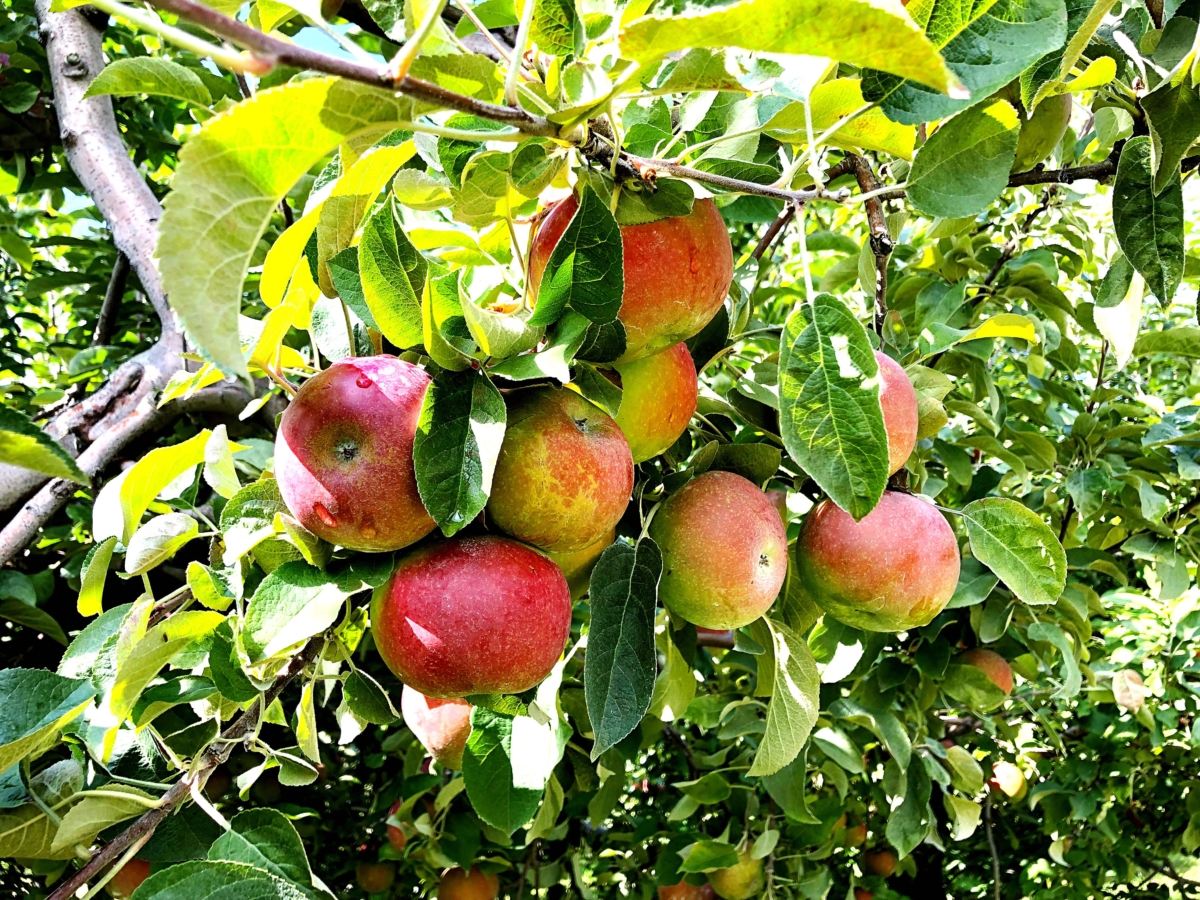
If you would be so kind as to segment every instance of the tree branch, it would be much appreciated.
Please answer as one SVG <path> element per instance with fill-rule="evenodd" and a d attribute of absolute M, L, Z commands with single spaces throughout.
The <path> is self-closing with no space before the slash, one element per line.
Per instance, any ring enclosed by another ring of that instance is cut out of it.
<path fill-rule="evenodd" d="M 869 225 L 869 241 L 876 263 L 875 294 L 875 326 L 877 334 L 882 335 L 884 321 L 887 315 L 887 304 L 886 299 L 888 262 L 895 245 L 888 228 L 881 198 L 877 196 L 872 196 L 864 201 Z M 848 154 L 859 188 L 863 194 L 873 194 L 880 186 L 867 158 L 856 154 Z"/>
<path fill-rule="evenodd" d="M 309 641 L 299 655 L 293 658 L 259 703 L 242 713 L 222 734 L 219 742 L 211 744 L 194 767 L 194 771 L 180 779 L 162 798 L 159 806 L 149 811 L 95 854 L 88 863 L 61 884 L 50 896 L 49 900 L 68 900 L 94 876 L 136 842 L 152 835 L 156 828 L 186 800 L 193 788 L 202 789 L 212 771 L 227 760 L 236 744 L 249 735 L 257 727 L 261 714 L 305 668 L 315 660 L 324 645 L 323 635 Z"/>
<path fill-rule="evenodd" d="M 117 257 L 97 320 L 92 342 L 98 346 L 106 345 L 110 340 L 118 309 L 125 292 L 130 266 L 129 258 L 121 251 L 117 250 Z"/>
<path fill-rule="evenodd" d="M 998 852 L 993 830 L 992 817 L 993 802 L 990 791 L 985 801 L 984 820 L 987 841 L 991 858 L 993 878 L 993 892 L 994 900 L 1001 900 L 1002 896 L 1001 871 Z"/>

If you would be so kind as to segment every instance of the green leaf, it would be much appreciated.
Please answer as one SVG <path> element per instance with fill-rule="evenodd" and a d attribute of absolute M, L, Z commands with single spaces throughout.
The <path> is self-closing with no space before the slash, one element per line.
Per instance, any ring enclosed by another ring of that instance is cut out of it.
<path fill-rule="evenodd" d="M 186 610 L 175 614 L 152 628 L 133 646 L 118 667 L 108 702 L 109 711 L 119 722 L 129 715 L 145 687 L 156 677 L 162 668 L 197 640 L 210 634 L 224 619 L 218 612 Z"/>
<path fill-rule="evenodd" d="M 234 642 L 232 628 L 227 619 L 214 631 L 209 652 L 209 674 L 222 696 L 236 703 L 245 703 L 257 697 L 260 692 L 244 673 Z"/>
<path fill-rule="evenodd" d="M 163 869 L 151 875 L 138 890 L 139 900 L 227 900 L 234 897 L 243 900 L 310 900 L 298 886 L 251 864 L 220 861 L 191 861 Z"/>
<path fill-rule="evenodd" d="M 277 480 L 265 479 L 241 488 L 227 504 L 222 511 L 219 524 L 225 547 L 222 559 L 226 565 L 231 565 L 264 541 L 276 535 L 275 516 L 288 511 L 280 495 Z"/>
<path fill-rule="evenodd" d="M 957 89 L 957 80 L 947 68 L 935 47 L 900 8 L 856 0 L 835 7 L 821 0 L 744 0 L 724 6 L 694 8 L 683 14 L 664 13 L 635 20 L 620 33 L 621 54 L 644 63 L 681 49 L 734 47 L 770 53 L 822 56 L 865 68 L 879 69 L 926 84 L 938 91 Z"/>
<path fill-rule="evenodd" d="M 661 552 L 652 540 L 645 538 L 634 545 L 618 541 L 605 549 L 590 576 L 591 618 L 584 672 L 585 694 L 588 714 L 595 736 L 591 756 L 593 760 L 633 731 L 650 707 L 656 674 L 656 657 L 654 643 L 654 620 L 657 601 L 657 589 L 663 566 Z"/>
<path fill-rule="evenodd" d="M 571 361 L 586 339 L 590 324 L 584 316 L 569 309 L 566 314 L 557 322 L 544 346 L 537 353 L 529 353 L 507 359 L 489 368 L 491 374 L 515 381 L 554 378 L 565 384 L 571 380 Z"/>
<path fill-rule="evenodd" d="M 53 742 L 62 726 L 74 719 L 90 702 L 97 691 L 87 679 L 68 678 L 45 670 L 11 668 L 0 670 L 0 695 L 4 700 L 0 714 L 0 772 L 29 757 L 37 755 Z"/>
<path fill-rule="evenodd" d="M 1000 705 L 1007 699 L 1007 695 L 989 679 L 985 673 L 975 666 L 956 664 L 951 664 L 946 670 L 942 688 L 948 696 L 972 709 L 984 711 L 994 709 Z"/>
<path fill-rule="evenodd" d="M 782 454 L 779 448 L 763 443 L 747 443 L 743 444 L 724 444 L 718 447 L 711 469 L 733 472 L 760 486 L 775 475 L 782 461 Z"/>
<path fill-rule="evenodd" d="M 465 288 L 459 284 L 461 310 L 470 333 L 484 354 L 499 359 L 505 359 L 536 347 L 543 337 L 545 329 L 528 324 L 532 312 L 522 307 L 507 312 L 494 309 L 489 305 L 478 305 L 465 294 Z"/>
<path fill-rule="evenodd" d="M 454 199 L 453 218 L 477 229 L 481 229 L 505 217 L 508 212 L 509 170 L 512 158 L 508 153 L 497 151 L 486 151 L 472 157 L 464 167 L 461 187 L 452 188 L 452 195 Z"/>
<path fill-rule="evenodd" d="M 511 834 L 534 818 L 541 799 L 543 790 L 514 786 L 512 752 L 514 719 L 481 707 L 474 707 L 471 712 L 472 730 L 463 756 L 463 773 L 467 794 L 473 808 L 483 821 L 506 834 Z"/>
<path fill-rule="evenodd" d="M 888 459 L 887 441 L 879 398 L 878 364 L 864 328 L 841 301 L 823 293 L 791 314 L 782 337 L 779 371 L 780 420 L 781 436 L 790 455 L 839 506 L 859 520 L 870 512 L 881 497 L 886 484 Z"/>
<path fill-rule="evenodd" d="M 689 705 L 695 697 L 697 686 L 692 667 L 685 660 L 666 629 L 656 637 L 656 643 L 665 658 L 665 663 L 655 683 L 649 711 L 666 723 L 682 717 Z"/>
<path fill-rule="evenodd" d="M 1133 267 L 1142 275 L 1151 291 L 1164 304 L 1170 303 L 1182 278 L 1184 263 L 1184 215 L 1181 183 L 1177 174 L 1157 195 L 1153 189 L 1152 144 L 1149 137 L 1138 136 L 1127 141 L 1122 150 L 1112 191 L 1113 225 L 1119 245 Z"/>
<path fill-rule="evenodd" d="M 1167 80 L 1157 88 L 1140 99 L 1140 105 L 1146 116 L 1152 141 L 1151 167 L 1154 173 L 1153 189 L 1155 194 L 1161 193 L 1179 173 L 1179 163 L 1200 133 L 1200 96 L 1193 85 L 1185 82 L 1174 86 Z"/>
<path fill-rule="evenodd" d="M 736 848 L 728 843 L 712 840 L 702 840 L 683 848 L 680 852 L 682 862 L 678 870 L 682 873 L 698 873 L 715 871 L 737 865 L 740 860 Z"/>
<path fill-rule="evenodd" d="M 1095 307 L 1101 309 L 1113 308 L 1120 305 L 1128 293 L 1132 282 L 1134 271 L 1127 258 L 1118 251 L 1111 261 L 1109 267 L 1095 293 Z"/>
<path fill-rule="evenodd" d="M 31 802 L 14 808 L 0 811 L 0 853 L 5 857 L 43 860 L 75 858 L 75 847 L 67 847 L 56 852 L 51 849 L 57 826 L 38 805 Z M 62 814 L 64 802 L 82 789 L 84 778 L 82 767 L 72 758 L 54 764 L 36 775 L 30 780 L 30 787 L 45 804 L 58 810 Z"/>
<path fill-rule="evenodd" d="M 422 502 L 448 538 L 474 519 L 486 505 L 505 429 L 506 411 L 503 397 L 482 370 L 468 369 L 463 372 L 442 371 L 435 376 L 425 395 L 414 441 L 413 454 L 418 489 Z"/>
<path fill-rule="evenodd" d="M 226 861 L 247 864 L 305 888 L 312 886 L 312 875 L 301 838 L 290 820 L 276 809 L 260 808 L 241 811 L 230 820 L 229 827 L 210 847 L 207 854 L 210 861 Z"/>
<path fill-rule="evenodd" d="M 1200 328 L 1193 326 L 1178 326 L 1159 331 L 1146 332 L 1138 336 L 1133 348 L 1133 356 L 1143 356 L 1161 353 L 1193 359 L 1200 359 Z"/>
<path fill-rule="evenodd" d="M 167 560 L 199 534 L 199 523 L 195 518 L 184 513 L 170 513 L 153 518 L 138 528 L 129 542 L 125 560 L 125 572 L 131 576 L 140 575 L 151 570 Z"/>
<path fill-rule="evenodd" d="M 6 406 L 0 408 L 0 462 L 41 473 L 54 478 L 63 478 L 87 486 L 91 483 L 89 478 L 81 471 L 73 458 L 54 440 L 22 413 Z"/>
<path fill-rule="evenodd" d="M 947 749 L 947 762 L 950 768 L 953 785 L 959 790 L 966 794 L 971 795 L 978 793 L 984 786 L 984 774 L 982 768 L 971 752 L 965 748 L 956 744 Z"/>
<path fill-rule="evenodd" d="M 982 813 L 982 807 L 977 802 L 947 793 L 943 793 L 943 803 L 951 822 L 950 835 L 951 840 L 961 841 L 970 837 L 978 827 Z"/>
<path fill-rule="evenodd" d="M 1034 111 L 1041 101 L 1062 89 L 1062 85 L 1081 58 L 1084 51 L 1109 12 L 1117 0 L 1067 0 L 1068 28 L 1069 41 L 1061 52 L 1052 52 L 1021 74 L 1021 99 L 1027 109 Z"/>
<path fill-rule="evenodd" d="M 384 337 L 401 348 L 409 348 L 421 344 L 423 339 L 421 300 L 429 265 L 403 231 L 398 205 L 393 198 L 374 212 L 365 224 L 359 250 L 359 268 L 365 302 Z"/>
<path fill-rule="evenodd" d="M 88 86 L 84 98 L 101 95 L 132 96 L 146 94 L 171 97 L 194 105 L 206 107 L 212 104 L 212 96 L 198 75 L 191 69 L 166 59 L 151 57 L 135 57 L 116 60 L 106 65 Z"/>
<path fill-rule="evenodd" d="M 549 325 L 558 320 L 568 306 L 594 322 L 602 324 L 615 320 L 621 306 L 624 284 L 622 239 L 616 220 L 594 191 L 586 184 L 580 191 L 577 210 L 551 254 L 539 285 L 536 307 L 530 325 Z"/>
<path fill-rule="evenodd" d="M 1068 698 L 1079 694 L 1082 682 L 1082 677 L 1072 644 L 1068 637 L 1056 626 L 1047 622 L 1035 622 L 1027 628 L 1027 637 L 1031 640 L 1048 642 L 1058 649 L 1062 657 L 1060 672 L 1062 684 L 1053 696 L 1057 698 Z"/>
<path fill-rule="evenodd" d="M 349 674 L 343 686 L 346 701 L 351 711 L 359 718 L 367 722 L 378 725 L 388 725 L 397 720 L 399 715 L 387 694 L 379 683 L 372 677 L 356 669 Z"/>
<path fill-rule="evenodd" d="M 1016 111 L 1006 102 L 998 101 L 987 106 L 978 106 L 961 113 L 942 125 L 920 149 L 908 178 L 908 197 L 917 210 L 930 216 L 955 217 L 973 216 L 985 210 L 1004 191 L 1015 155 L 1020 126 Z"/>
<path fill-rule="evenodd" d="M 143 691 L 132 713 L 132 718 L 136 726 L 140 727 L 149 722 L 173 706 L 203 700 L 217 693 L 216 685 L 209 679 L 197 676 L 183 676 L 155 684 Z"/>
<path fill-rule="evenodd" d="M 226 426 L 222 423 L 213 429 L 205 448 L 205 464 L 203 475 L 205 481 L 221 498 L 231 499 L 241 487 L 237 474 L 233 457 L 233 450 L 246 449 L 240 445 L 232 443 L 228 438 Z"/>
<path fill-rule="evenodd" d="M 564 59 L 575 51 L 576 30 L 583 24 L 577 21 L 577 14 L 574 2 L 570 0 L 533 0 L 536 4 L 531 31 L 532 38 L 543 51 Z"/>
<path fill-rule="evenodd" d="M 785 625 L 764 617 L 751 625 L 751 632 L 757 641 L 771 648 L 774 659 L 774 674 L 765 732 L 748 774 L 753 777 L 770 775 L 781 770 L 796 758 L 816 723 L 819 706 L 820 679 L 813 656 L 806 642 Z"/>
<path fill-rule="evenodd" d="M 1047 605 L 1056 602 L 1064 590 L 1067 566 L 1065 551 L 1055 535 L 1042 518 L 1017 501 L 1004 498 L 985 498 L 969 504 L 961 510 L 974 557 L 994 572 L 1018 598 L 1030 605 Z"/>
<path fill-rule="evenodd" d="M 282 565 L 266 577 L 254 593 L 246 614 L 242 635 L 243 645 L 252 663 L 272 657 L 324 631 L 336 622 L 344 607 L 346 598 L 369 586 L 351 571 L 333 575 L 297 560 Z"/>
<path fill-rule="evenodd" d="M 869 729 L 882 740 L 886 748 L 901 770 L 906 770 L 911 760 L 912 754 L 911 740 L 898 717 L 885 709 L 868 708 L 852 698 L 843 697 L 831 704 L 830 711 L 840 718 L 846 719 Z"/>
<path fill-rule="evenodd" d="M 205 449 L 210 433 L 206 428 L 184 443 L 152 450 L 131 467 L 108 483 L 97 496 L 93 512 L 93 538 L 100 542 L 114 535 L 124 544 L 128 544 L 141 521 L 142 516 L 156 497 L 173 481 L 189 469 L 204 462 Z"/>
<path fill-rule="evenodd" d="M 52 852 L 58 852 L 78 845 L 90 846 L 99 833 L 110 826 L 142 814 L 149 810 L 157 798 L 138 788 L 119 784 L 110 784 L 105 787 L 103 796 L 86 796 L 76 804 L 63 816 L 51 846 Z M 114 795 L 127 795 L 127 800 Z"/>
<path fill-rule="evenodd" d="M 39 608 L 27 604 L 19 600 L 5 599 L 0 602 L 0 617 L 32 629 L 45 635 L 65 646 L 69 643 L 60 625 L 50 614 Z"/>
<path fill-rule="evenodd" d="M 245 275 L 259 241 L 280 200 L 299 179 L 346 139 L 371 131 L 384 131 L 399 121 L 411 121 L 419 110 L 414 101 L 394 93 L 335 78 L 312 78 L 263 91 L 228 112 L 210 119 L 183 146 L 160 224 L 157 251 L 164 288 L 189 335 L 210 360 L 248 383 L 249 377 L 237 333 Z"/>
<path fill-rule="evenodd" d="M 233 590 L 224 574 L 193 560 L 187 564 L 186 576 L 187 584 L 196 600 L 206 608 L 221 612 L 226 611 L 235 599 Z"/>
<path fill-rule="evenodd" d="M 889 843 L 894 847 L 901 858 L 908 856 L 926 837 L 931 819 L 929 805 L 932 789 L 932 784 L 924 765 L 911 765 L 907 771 L 907 785 L 901 805 L 892 811 L 885 828 L 885 833 Z"/>

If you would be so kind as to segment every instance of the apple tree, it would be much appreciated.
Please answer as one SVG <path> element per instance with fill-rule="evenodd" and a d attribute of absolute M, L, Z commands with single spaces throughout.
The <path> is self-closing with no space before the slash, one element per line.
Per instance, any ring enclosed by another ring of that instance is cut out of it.
<path fill-rule="evenodd" d="M 207 897 L 675 898 L 1192 897 L 1200 888 L 1200 595 L 1196 575 L 1200 415 L 1192 173 L 1200 164 L 1200 9 L 1194 2 L 869 0 L 542 0 L 146 1 L 13 0 L 0 25 L 2 358 L 0 428 L 0 879 L 19 896 Z"/>

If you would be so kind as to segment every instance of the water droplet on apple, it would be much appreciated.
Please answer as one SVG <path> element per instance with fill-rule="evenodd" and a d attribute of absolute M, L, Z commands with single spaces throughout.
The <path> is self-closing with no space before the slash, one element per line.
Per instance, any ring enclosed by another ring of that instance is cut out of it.
<path fill-rule="evenodd" d="M 322 503 L 316 503 L 313 508 L 317 515 L 325 525 L 332 528 L 337 527 L 338 523 L 336 519 Z"/>
<path fill-rule="evenodd" d="M 370 387 L 373 382 L 366 374 L 360 374 L 356 381 L 357 386 L 364 389 Z"/>

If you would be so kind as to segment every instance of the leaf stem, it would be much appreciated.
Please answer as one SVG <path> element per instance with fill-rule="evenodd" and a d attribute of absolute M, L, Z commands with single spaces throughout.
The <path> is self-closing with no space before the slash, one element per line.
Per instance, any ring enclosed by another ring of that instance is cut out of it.
<path fill-rule="evenodd" d="M 389 64 L 389 68 L 394 82 L 398 85 L 404 79 L 420 51 L 421 46 L 439 22 L 447 0 L 433 0 L 427 8 L 424 16 L 413 35 L 407 41 Z"/>
<path fill-rule="evenodd" d="M 536 0 L 526 0 L 525 8 L 522 12 L 508 71 L 506 78 L 504 92 L 505 103 L 510 107 L 518 107 L 517 83 L 525 52 L 527 48 L 533 18 L 537 5 Z"/>

